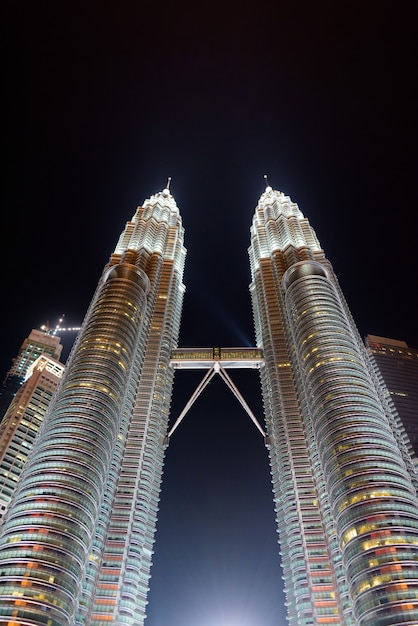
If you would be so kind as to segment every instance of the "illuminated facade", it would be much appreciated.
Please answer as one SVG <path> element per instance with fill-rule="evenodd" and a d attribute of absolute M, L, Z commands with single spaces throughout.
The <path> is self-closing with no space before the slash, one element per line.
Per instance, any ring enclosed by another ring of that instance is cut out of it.
<path fill-rule="evenodd" d="M 256 209 L 251 230 L 250 260 L 252 297 L 257 346 L 253 348 L 177 348 L 184 288 L 183 277 L 185 254 L 181 216 L 169 189 L 150 197 L 128 222 L 102 275 L 60 382 L 18 483 L 0 533 L 0 623 L 12 626 L 144 626 L 165 447 L 176 424 L 169 430 L 169 410 L 175 369 L 187 368 L 208 370 L 195 395 L 218 373 L 237 396 L 264 437 L 269 453 L 290 625 L 386 626 L 415 624 L 418 607 L 418 513 L 417 480 L 413 462 L 353 322 L 331 266 L 306 218 L 287 196 L 267 186 Z M 265 409 L 265 430 L 257 423 L 227 374 L 227 367 L 251 367 L 259 369 Z"/>
<path fill-rule="evenodd" d="M 251 290 L 257 342 L 263 348 L 265 363 L 261 374 L 275 506 L 280 542 L 289 620 L 292 626 L 324 624 L 374 626 L 416 624 L 418 612 L 418 507 L 416 477 L 410 456 L 396 427 L 386 396 L 375 375 L 330 263 L 326 258 L 313 230 L 295 203 L 282 193 L 267 187 L 256 209 L 251 230 L 250 262 L 252 277 Z"/>
<path fill-rule="evenodd" d="M 174 370 L 170 366 L 170 351 L 176 346 L 184 288 L 182 280 L 186 252 L 183 243 L 183 228 L 179 212 L 171 193 L 167 189 L 145 202 L 127 224 L 103 273 L 68 361 L 59 391 L 54 398 L 32 450 L 3 523 L 0 541 L 1 602 L 0 623 L 51 626 L 122 624 L 141 625 L 144 620 Z"/>

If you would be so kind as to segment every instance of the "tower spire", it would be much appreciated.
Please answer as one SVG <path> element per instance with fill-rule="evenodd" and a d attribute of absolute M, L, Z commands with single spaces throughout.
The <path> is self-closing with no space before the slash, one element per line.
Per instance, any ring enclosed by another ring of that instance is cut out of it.
<path fill-rule="evenodd" d="M 267 174 L 263 174 L 265 175 L 263 176 L 265 181 L 266 186 L 265 191 L 267 192 L 272 190 L 271 186 L 268 183 L 268 179 Z"/>
<path fill-rule="evenodd" d="M 167 184 L 164 190 L 163 191 L 164 194 L 167 195 L 169 194 L 170 190 L 171 177 L 168 177 L 167 182 Z"/>

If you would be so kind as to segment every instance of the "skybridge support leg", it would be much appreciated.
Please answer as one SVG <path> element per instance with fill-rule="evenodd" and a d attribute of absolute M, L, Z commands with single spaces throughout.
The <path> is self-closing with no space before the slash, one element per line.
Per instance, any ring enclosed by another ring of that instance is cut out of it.
<path fill-rule="evenodd" d="M 224 368 L 220 365 L 219 361 L 215 361 L 209 369 L 199 384 L 165 438 L 164 443 L 165 447 L 168 446 L 170 438 L 181 422 L 191 407 L 213 377 L 215 374 L 219 374 L 223 381 L 236 397 L 259 431 L 262 435 L 267 445 L 267 436 L 263 429 L 236 386 Z"/>
<path fill-rule="evenodd" d="M 191 407 L 207 385 L 216 373 L 215 363 L 208 371 L 194 392 L 169 432 L 167 438 L 169 439 Z"/>
<path fill-rule="evenodd" d="M 239 401 L 257 428 L 264 438 L 266 438 L 266 434 L 259 423 L 257 419 L 251 410 L 236 386 L 224 368 L 218 363 L 218 372 L 221 377 L 229 388 Z"/>

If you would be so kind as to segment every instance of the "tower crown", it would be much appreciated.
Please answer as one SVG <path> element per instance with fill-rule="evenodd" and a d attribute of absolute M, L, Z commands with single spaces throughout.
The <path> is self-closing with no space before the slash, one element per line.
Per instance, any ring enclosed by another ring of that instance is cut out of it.
<path fill-rule="evenodd" d="M 274 219 L 282 215 L 286 217 L 294 216 L 300 219 L 305 218 L 297 203 L 292 202 L 291 198 L 280 191 L 274 189 L 270 186 L 267 186 L 265 190 L 261 195 L 259 201 L 256 211 L 256 215 L 259 214 L 265 220 L 272 218 Z"/>
<path fill-rule="evenodd" d="M 289 196 L 267 185 L 258 202 L 253 219 L 251 230 L 251 240 L 257 253 L 254 255 L 250 252 L 251 265 L 257 267 L 260 258 L 268 257 L 274 251 L 285 251 L 290 248 L 297 250 L 303 248 L 309 248 L 313 251 L 320 252 L 321 248 L 314 231 L 298 206 Z"/>
<path fill-rule="evenodd" d="M 170 226 L 175 225 L 181 219 L 178 207 L 175 200 L 168 187 L 165 187 L 162 191 L 158 192 L 145 201 L 142 207 L 138 207 L 138 209 L 142 208 L 144 212 L 144 218 L 153 218 L 158 221 L 167 221 Z"/>
<path fill-rule="evenodd" d="M 126 223 L 125 228 L 120 237 L 114 252 L 115 255 L 121 255 L 128 249 L 139 251 L 143 250 L 149 253 L 161 253 L 164 257 L 175 259 L 180 268 L 184 260 L 185 251 L 183 250 L 184 230 L 179 209 L 174 198 L 169 189 L 170 178 L 166 187 L 145 200 L 142 206 L 138 206 L 135 213 L 130 221 Z"/>

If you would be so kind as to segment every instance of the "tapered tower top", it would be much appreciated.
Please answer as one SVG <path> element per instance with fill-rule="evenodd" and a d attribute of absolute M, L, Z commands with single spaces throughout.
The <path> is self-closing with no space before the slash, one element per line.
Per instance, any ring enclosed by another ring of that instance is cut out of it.
<path fill-rule="evenodd" d="M 142 205 L 138 206 L 131 220 L 127 222 L 123 231 L 120 236 L 112 257 L 123 254 L 128 249 L 139 251 L 142 250 L 148 253 L 161 253 L 164 257 L 173 259 L 182 266 L 185 254 L 183 243 L 184 239 L 184 231 L 180 211 L 170 190 L 171 176 L 163 190 L 151 195 Z"/>
<path fill-rule="evenodd" d="M 150 198 L 145 200 L 142 206 L 145 212 L 144 217 L 150 217 L 150 210 L 151 210 L 155 219 L 160 220 L 160 209 L 164 208 L 164 210 L 169 209 L 170 213 L 179 217 L 179 210 L 170 189 L 171 177 L 169 177 L 166 186 L 163 190 L 153 194 Z"/>
<path fill-rule="evenodd" d="M 259 265 L 259 259 L 268 257 L 277 251 L 288 252 L 292 258 L 292 250 L 309 249 L 314 256 L 318 255 L 322 258 L 324 254 L 314 231 L 300 209 L 297 203 L 293 202 L 289 196 L 280 191 L 273 189 L 268 183 L 266 174 L 264 177 L 267 186 L 261 195 L 255 210 L 252 225 L 250 230 L 251 240 L 251 245 L 249 250 L 251 267 L 254 271 Z"/>

